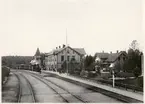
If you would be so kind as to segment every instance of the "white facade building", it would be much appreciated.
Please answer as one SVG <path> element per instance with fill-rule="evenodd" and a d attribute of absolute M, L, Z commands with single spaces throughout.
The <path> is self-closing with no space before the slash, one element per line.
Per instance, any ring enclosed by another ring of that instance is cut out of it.
<path fill-rule="evenodd" d="M 59 70 L 62 66 L 62 65 L 65 61 L 67 62 L 71 62 L 69 61 L 74 60 L 78 63 L 80 63 L 83 56 L 86 54 L 84 48 L 72 48 L 69 46 L 66 47 L 64 44 L 62 48 L 61 47 L 57 48 L 49 53 L 46 53 L 45 56 L 45 65 L 47 70 L 55 70 L 55 71 Z"/>

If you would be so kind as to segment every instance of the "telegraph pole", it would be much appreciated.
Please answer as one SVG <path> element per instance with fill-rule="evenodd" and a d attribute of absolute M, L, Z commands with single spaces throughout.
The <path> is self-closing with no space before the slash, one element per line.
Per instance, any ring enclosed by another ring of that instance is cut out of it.
<path fill-rule="evenodd" d="M 113 83 L 113 87 L 115 87 L 115 81 L 114 74 L 114 70 L 112 70 L 112 77 Z"/>
<path fill-rule="evenodd" d="M 112 87 L 115 87 L 115 78 L 114 73 L 115 75 L 114 68 L 114 64 L 111 64 L 109 67 L 111 68 L 112 74 Z"/>
<path fill-rule="evenodd" d="M 67 76 L 68 74 L 68 66 L 67 53 L 68 44 L 67 41 L 67 27 L 66 30 L 66 66 Z"/>

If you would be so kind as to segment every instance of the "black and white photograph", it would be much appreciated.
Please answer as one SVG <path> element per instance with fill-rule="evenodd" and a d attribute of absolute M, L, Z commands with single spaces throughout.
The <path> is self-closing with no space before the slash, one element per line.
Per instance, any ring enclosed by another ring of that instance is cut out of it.
<path fill-rule="evenodd" d="M 1 103 L 144 103 L 144 51 L 143 16 L 143 0 L 0 0 L 0 37 L 1 77 Z"/>

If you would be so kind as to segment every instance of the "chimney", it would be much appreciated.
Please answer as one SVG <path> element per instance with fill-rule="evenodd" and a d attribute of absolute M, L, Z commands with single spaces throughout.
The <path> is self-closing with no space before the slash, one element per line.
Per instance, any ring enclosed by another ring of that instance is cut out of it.
<path fill-rule="evenodd" d="M 117 52 L 118 53 L 119 53 L 118 49 Z"/>
<path fill-rule="evenodd" d="M 57 50 L 57 47 L 56 48 Z"/>
<path fill-rule="evenodd" d="M 65 45 L 63 43 L 63 48 L 65 48 Z"/>
<path fill-rule="evenodd" d="M 104 53 L 104 50 L 101 52 Z"/>
<path fill-rule="evenodd" d="M 112 51 L 110 51 L 110 54 L 112 54 Z"/>
<path fill-rule="evenodd" d="M 58 47 L 61 48 L 61 46 Z"/>

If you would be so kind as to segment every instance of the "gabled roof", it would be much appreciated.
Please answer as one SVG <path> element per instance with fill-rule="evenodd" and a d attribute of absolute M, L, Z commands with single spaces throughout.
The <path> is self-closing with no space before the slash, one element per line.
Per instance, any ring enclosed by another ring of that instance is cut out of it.
<path fill-rule="evenodd" d="M 38 47 L 35 54 L 35 56 L 40 56 L 40 52 Z"/>
<path fill-rule="evenodd" d="M 121 51 L 118 53 L 113 53 L 109 54 L 109 56 L 107 60 L 106 61 L 110 62 L 114 62 L 121 54 L 125 54 L 126 56 L 126 52 L 125 51 Z"/>
<path fill-rule="evenodd" d="M 86 53 L 84 49 L 85 48 L 71 48 L 69 45 L 68 47 L 60 48 L 56 50 L 50 51 L 52 52 L 46 53 L 47 57 L 48 55 L 57 54 L 64 50 L 64 49 L 69 48 L 73 50 L 79 54 L 81 55 L 85 55 Z"/>
<path fill-rule="evenodd" d="M 73 48 L 74 50 L 83 55 L 87 54 L 86 53 L 84 49 L 85 48 Z"/>
<path fill-rule="evenodd" d="M 106 59 L 106 61 L 110 62 L 114 62 L 121 54 L 125 54 L 126 56 L 126 52 L 125 51 L 121 51 L 118 53 L 103 53 L 105 52 L 99 53 L 95 53 L 97 54 L 95 55 L 101 59 Z"/>
<path fill-rule="evenodd" d="M 109 53 L 105 53 L 103 52 L 101 53 L 96 53 L 96 56 L 100 58 L 101 59 L 107 58 L 105 59 L 107 59 L 109 55 Z"/>
<path fill-rule="evenodd" d="M 111 53 L 110 55 L 109 53 L 108 59 L 105 61 L 113 62 L 119 57 L 120 53 Z"/>

